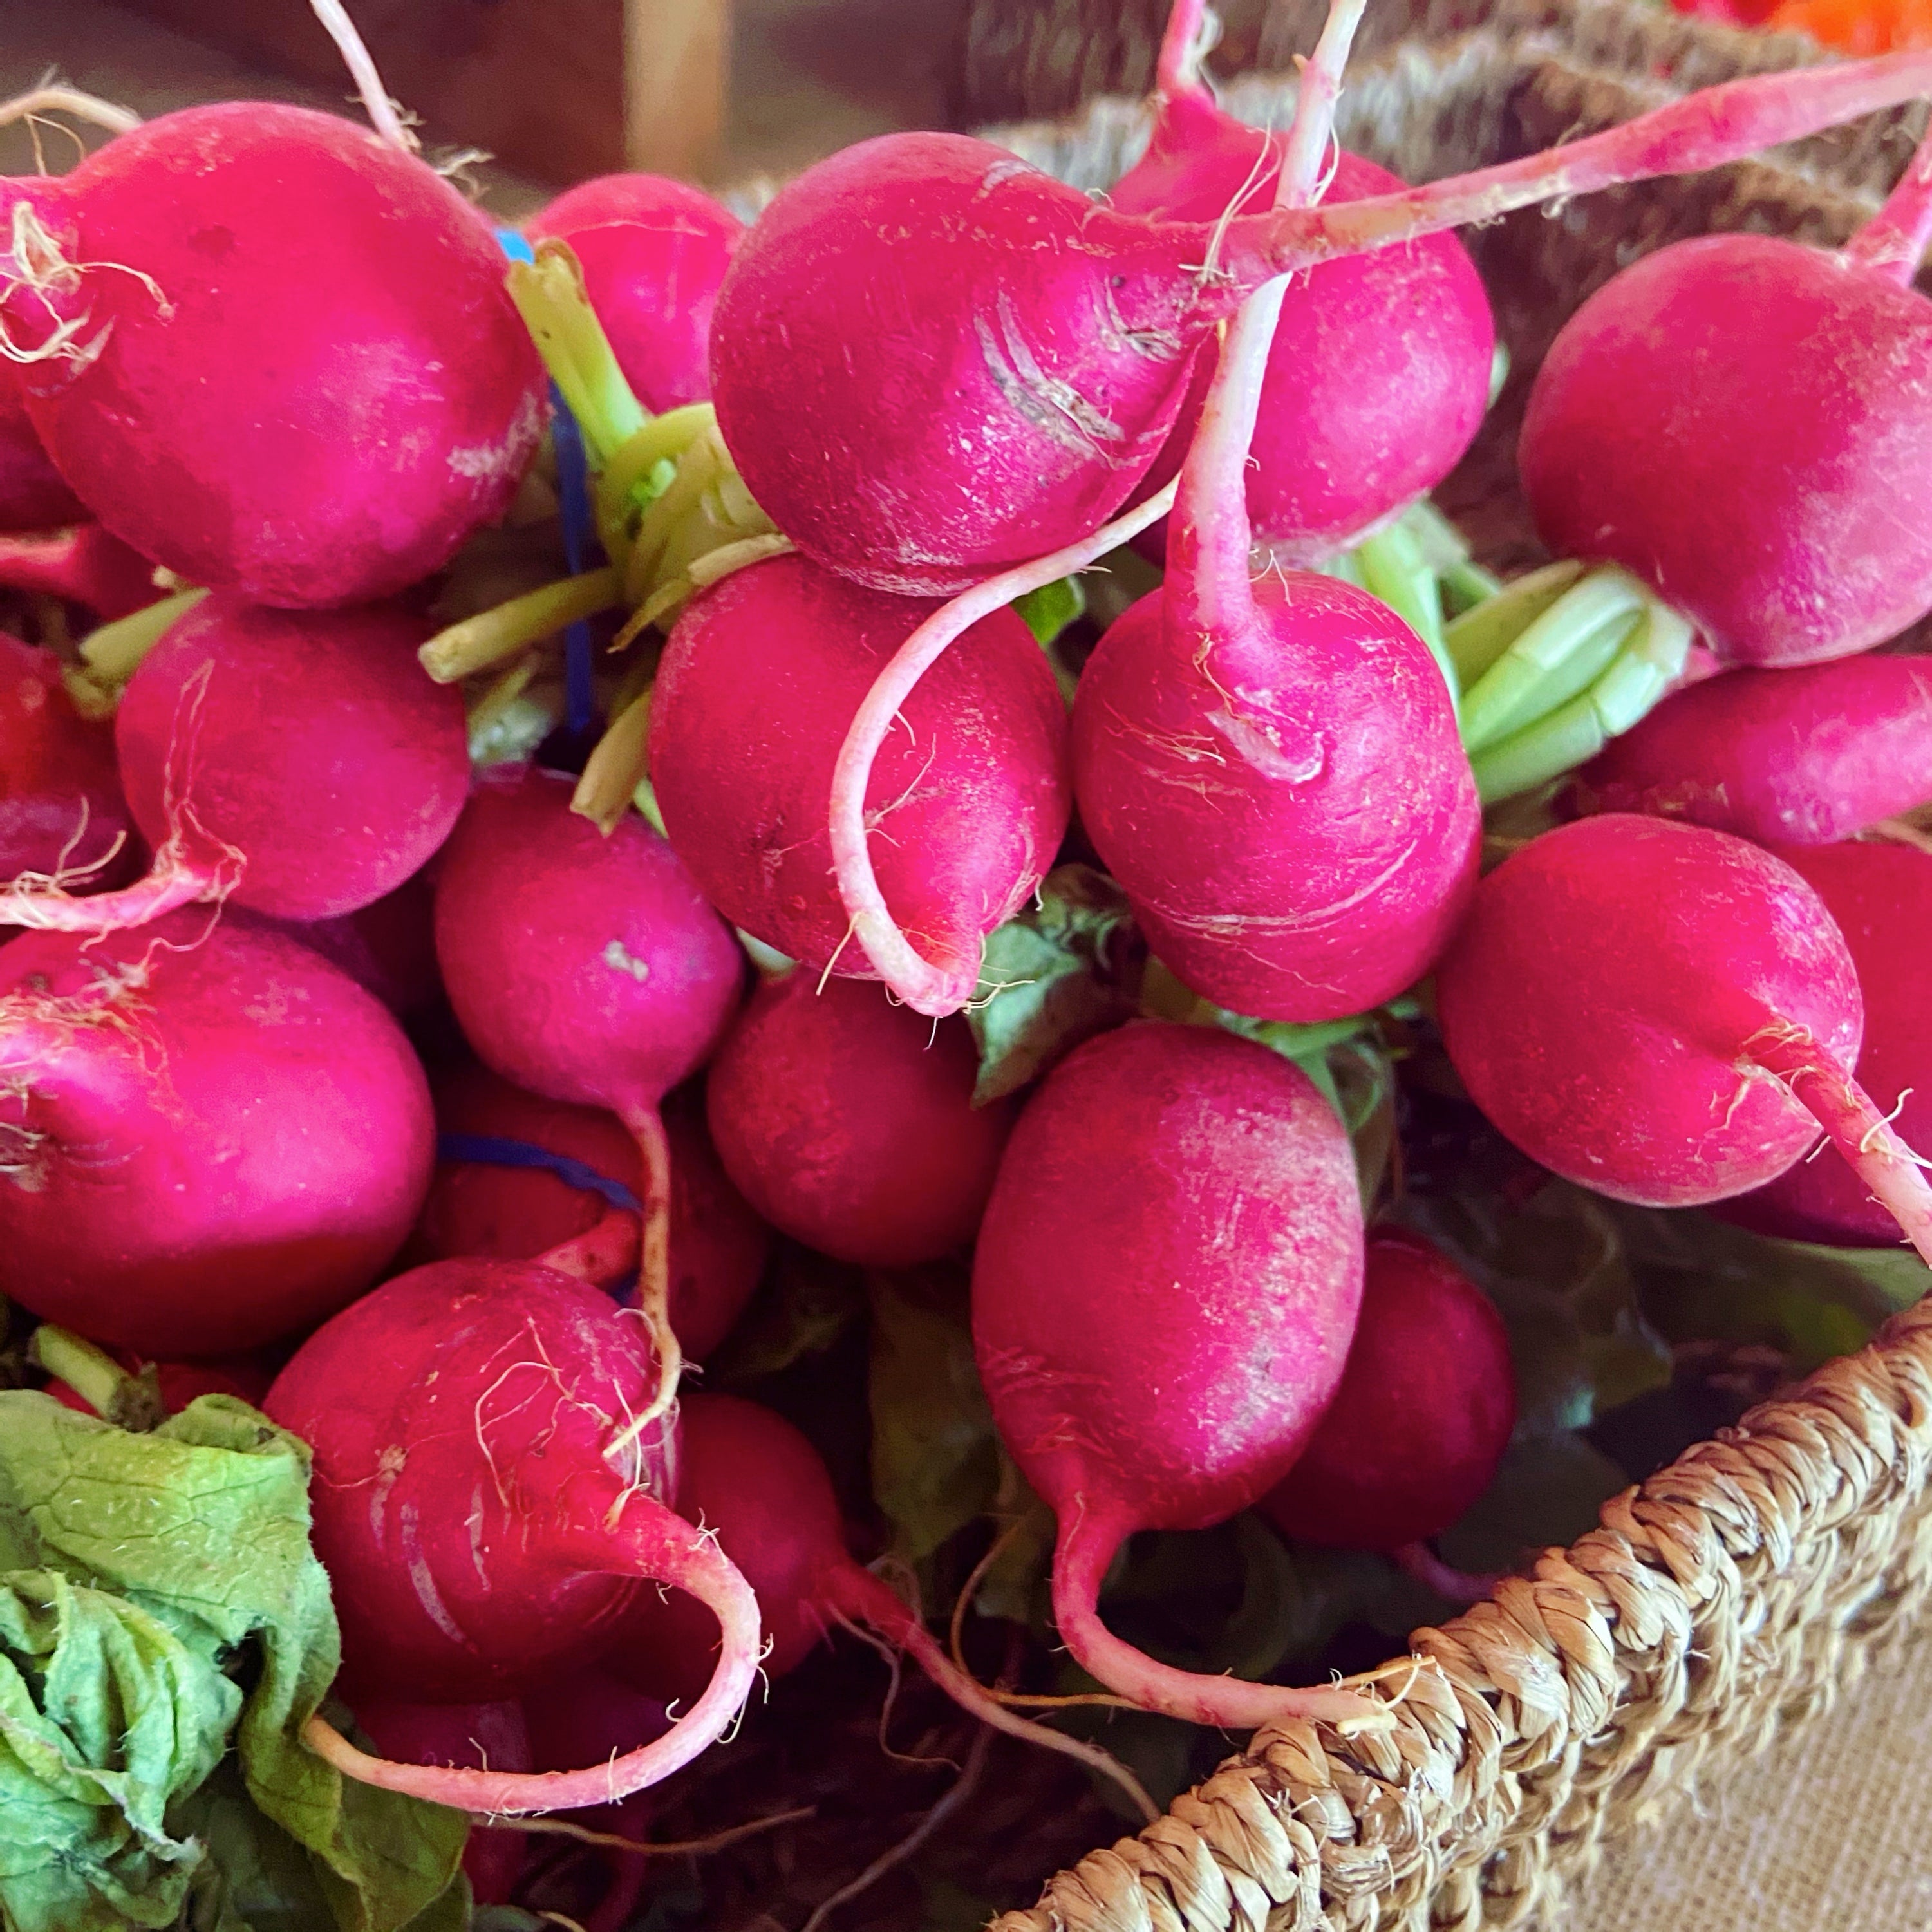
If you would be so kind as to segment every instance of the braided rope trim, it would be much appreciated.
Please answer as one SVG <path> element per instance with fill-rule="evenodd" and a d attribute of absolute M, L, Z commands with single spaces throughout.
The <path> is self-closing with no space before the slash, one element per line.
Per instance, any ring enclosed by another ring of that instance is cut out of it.
<path fill-rule="evenodd" d="M 993 1932 L 1322 1932 L 1520 1924 L 1554 1902 L 1564 1874 L 1588 1864 L 1605 1829 L 1639 1821 L 1713 1748 L 1761 1744 L 1784 1712 L 1820 1705 L 1875 1637 L 1920 1606 L 1932 1582 L 1932 1306 L 1896 1317 L 1870 1347 L 1838 1361 L 1604 1507 L 1600 1526 L 1440 1629 L 1417 1632 L 1413 1646 L 1433 1667 L 1376 1688 L 1396 1718 L 1390 1732 L 1350 1740 L 1302 1723 L 1264 1732 L 1140 1834 L 1094 1852 L 1049 1882 L 1039 1906 L 997 1920 Z"/>

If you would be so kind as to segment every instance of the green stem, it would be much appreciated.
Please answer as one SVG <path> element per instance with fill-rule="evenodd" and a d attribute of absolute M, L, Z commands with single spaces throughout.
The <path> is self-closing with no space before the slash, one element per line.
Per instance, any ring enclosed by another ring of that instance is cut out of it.
<path fill-rule="evenodd" d="M 1361 569 L 1364 588 L 1396 611 L 1420 637 L 1439 665 L 1454 704 L 1460 695 L 1459 674 L 1444 641 L 1441 595 L 1437 573 L 1414 532 L 1400 519 L 1357 547 L 1354 554 Z"/>
<path fill-rule="evenodd" d="M 166 1415 L 152 1371 L 136 1377 L 94 1344 L 60 1327 L 44 1324 L 34 1331 L 31 1351 L 33 1358 L 50 1376 L 65 1383 L 104 1420 L 133 1432 L 146 1432 L 157 1426 Z"/>
<path fill-rule="evenodd" d="M 1651 598 L 1645 587 L 1627 572 L 1611 566 L 1589 572 L 1521 632 L 1468 693 L 1462 720 L 1464 744 L 1473 756 L 1528 727 L 1589 689 L 1640 624 Z"/>
<path fill-rule="evenodd" d="M 446 628 L 421 646 L 418 656 L 430 676 L 440 683 L 450 683 L 500 662 L 515 652 L 555 634 L 572 623 L 617 605 L 622 589 L 616 568 L 608 566 L 546 585 Z"/>
<path fill-rule="evenodd" d="M 1651 710 L 1682 670 L 1694 634 L 1688 622 L 1667 607 L 1651 602 L 1636 629 L 1588 688 L 1559 704 L 1525 728 L 1474 754 L 1472 762 L 1484 805 L 1532 792 L 1596 755 L 1610 740 L 1630 728 Z"/>
<path fill-rule="evenodd" d="M 675 473 L 675 466 L 685 450 L 716 422 L 715 411 L 708 402 L 684 406 L 652 418 L 615 450 L 596 482 L 599 524 L 622 528 L 628 540 L 634 535 L 638 520 L 651 502 L 663 494 Z"/>
<path fill-rule="evenodd" d="M 92 683 L 109 688 L 124 686 L 151 650 L 174 622 L 208 596 L 207 590 L 197 588 L 182 591 L 96 628 L 82 640 L 78 650 Z"/>
<path fill-rule="evenodd" d="M 537 244 L 533 263 L 512 262 L 507 273 L 508 290 L 553 379 L 580 428 L 591 468 L 601 472 L 620 449 L 651 420 L 631 388 L 586 293 L 580 266 L 567 243 L 550 237 Z"/>
<path fill-rule="evenodd" d="M 1438 573 L 1444 604 L 1456 618 L 1503 590 L 1505 580 L 1468 558 L 1447 566 Z"/>
<path fill-rule="evenodd" d="M 1495 596 L 1447 626 L 1444 638 L 1458 669 L 1462 690 L 1470 692 L 1523 630 L 1553 605 L 1584 574 L 1582 563 L 1564 560 L 1508 582 Z"/>

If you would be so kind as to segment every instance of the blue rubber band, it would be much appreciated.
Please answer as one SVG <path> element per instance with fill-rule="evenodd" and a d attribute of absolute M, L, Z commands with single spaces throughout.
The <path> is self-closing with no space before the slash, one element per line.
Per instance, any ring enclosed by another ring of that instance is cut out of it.
<path fill-rule="evenodd" d="M 597 1194 L 614 1208 L 642 1215 L 640 1199 L 628 1187 L 600 1174 L 585 1163 L 535 1144 L 507 1137 L 445 1132 L 437 1137 L 437 1158 L 443 1162 L 484 1165 L 547 1172 L 578 1190 Z"/>
<path fill-rule="evenodd" d="M 554 382 L 549 386 L 554 416 L 553 429 L 566 562 L 571 575 L 580 574 L 594 532 L 586 458 L 580 428 Z M 573 737 L 586 737 L 596 722 L 593 676 L 594 650 L 589 625 L 580 619 L 566 628 L 566 727 Z M 496 230 L 498 242 L 510 260 L 533 263 L 535 254 L 525 236 L 507 228 Z"/>

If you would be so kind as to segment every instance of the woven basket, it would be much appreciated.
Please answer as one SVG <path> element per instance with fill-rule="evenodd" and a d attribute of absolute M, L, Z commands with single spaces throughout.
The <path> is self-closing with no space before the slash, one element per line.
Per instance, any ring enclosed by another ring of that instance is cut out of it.
<path fill-rule="evenodd" d="M 1871 1346 L 1828 1367 L 1604 1507 L 1598 1528 L 1442 1628 L 1416 1633 L 1413 1648 L 1439 1668 L 1418 1673 L 1390 1734 L 1349 1742 L 1301 1724 L 1264 1732 L 1155 1824 L 1052 1879 L 1037 1908 L 1002 1917 L 994 1932 L 1259 1932 L 1306 1928 L 1470 1928 L 1552 1922 L 1567 1881 L 1592 1864 L 1601 1840 L 1646 1819 L 1700 1769 L 1721 1779 L 1784 1723 L 1822 1708 L 1888 1636 L 1906 1635 L 1932 1581 L 1932 1305 L 1895 1318 Z M 1478 26 L 1460 0 L 1432 0 L 1396 20 L 1415 33 L 1353 76 L 1341 115 L 1343 142 L 1418 181 L 1510 158 L 1623 120 L 1682 88 L 1819 56 L 1808 42 L 1739 36 L 1641 5 L 1507 0 Z M 1526 382 L 1561 322 L 1618 266 L 1654 246 L 1714 229 L 1751 228 L 1836 244 L 1871 209 L 1904 164 L 1923 118 L 1915 109 L 1801 144 L 1769 161 L 1588 197 L 1551 214 L 1528 210 L 1468 237 L 1513 357 L 1511 380 L 1478 446 L 1439 496 L 1492 566 L 1511 570 L 1541 560 L 1515 488 L 1510 457 Z M 1148 131 L 1143 106 L 1106 99 L 1066 122 L 1000 130 L 995 136 L 1065 179 L 1103 188 L 1132 162 Z M 1262 75 L 1234 82 L 1226 104 L 1257 122 L 1283 114 L 1290 83 Z M 1035 54 L 1094 10 L 1091 0 L 1040 9 Z"/>

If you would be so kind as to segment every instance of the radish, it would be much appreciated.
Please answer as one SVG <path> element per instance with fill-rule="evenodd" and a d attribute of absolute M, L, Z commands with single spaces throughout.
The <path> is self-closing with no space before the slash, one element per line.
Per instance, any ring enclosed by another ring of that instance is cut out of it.
<path fill-rule="evenodd" d="M 646 173 L 604 176 L 580 183 L 552 200 L 524 226 L 532 240 L 554 238 L 568 243 L 580 265 L 585 288 L 630 387 L 654 414 L 704 400 L 710 394 L 706 362 L 711 316 L 718 286 L 744 228 L 742 223 L 710 196 L 686 184 Z"/>
<path fill-rule="evenodd" d="M 152 562 L 96 523 L 86 522 L 51 531 L 0 536 L 0 588 L 56 598 L 92 612 L 104 622 L 119 619 L 158 601 Z"/>
<path fill-rule="evenodd" d="M 1828 844 L 1932 800 L 1932 662 L 1912 656 L 1866 656 L 1784 670 L 1742 670 L 1696 685 L 1668 698 L 1634 730 L 1616 740 L 1579 775 L 1575 790 L 1587 811 L 1640 812 L 1686 820 L 1768 844 Z"/>
<path fill-rule="evenodd" d="M 414 1765 L 453 1766 L 482 1771 L 527 1772 L 536 1768 L 523 1707 L 514 1702 L 438 1705 L 365 1700 L 356 1706 L 356 1722 L 384 1756 Z M 476 1904 L 507 1904 L 526 1863 L 530 1839 L 521 1832 L 472 1825 L 461 1860 Z"/>
<path fill-rule="evenodd" d="M 730 1562 L 665 1507 L 676 1448 L 672 1424 L 639 1424 L 659 1378 L 644 1330 L 597 1291 L 536 1262 L 466 1259 L 433 1264 L 397 1277 L 329 1321 L 302 1346 L 269 1391 L 267 1413 L 311 1445 L 314 1548 L 331 1576 L 343 1631 L 345 1694 L 462 1700 L 521 1695 L 606 1643 L 644 1578 L 684 1588 L 712 1611 L 724 1632 L 722 1660 L 701 1697 L 667 1734 L 614 1760 L 572 1772 L 529 1774 L 412 1766 L 370 1759 L 318 1720 L 304 1733 L 311 1747 L 346 1776 L 470 1810 L 517 1813 L 614 1802 L 670 1774 L 724 1732 L 753 1684 L 760 1643 L 756 1600 Z"/>
<path fill-rule="evenodd" d="M 1874 842 L 1784 848 L 1778 854 L 1816 891 L 1845 938 L 1864 994 L 1865 1028 L 1854 1070 L 1857 1080 L 1909 1145 L 1932 1148 L 1932 1006 L 1926 998 L 1927 938 L 1932 932 L 1932 855 L 1909 844 Z M 1823 1154 L 1796 1164 L 1763 1186 L 1720 1204 L 1722 1216 L 1768 1234 L 1834 1246 L 1878 1246 L 1894 1244 L 1898 1231 L 1892 1215 L 1846 1163 Z"/>
<path fill-rule="evenodd" d="M 1624 269 L 1572 316 L 1538 370 L 1518 448 L 1521 482 L 1542 538 L 1558 554 L 1621 562 L 1695 622 L 1718 655 L 1732 663 L 1781 667 L 1844 657 L 1894 636 L 1932 608 L 1932 304 L 1910 286 L 1932 230 L 1932 142 L 1927 142 L 1879 214 L 1835 254 L 1778 236 L 1739 232 L 1696 237 L 1658 250 Z"/>
<path fill-rule="evenodd" d="M 51 462 L 28 418 L 21 364 L 9 357 L 0 356 L 0 532 L 43 530 L 82 521 L 88 514 Z M 0 219 L 10 231 L 16 206 L 32 206 L 34 196 L 49 185 L 44 182 L 16 177 L 0 180 Z"/>
<path fill-rule="evenodd" d="M 898 133 L 856 144 L 807 170 L 781 192 L 740 245 L 720 292 L 712 332 L 712 380 L 719 425 L 750 494 L 801 550 L 826 567 L 883 590 L 944 594 L 1084 538 L 1124 502 L 1155 459 L 1182 406 L 1191 360 L 1214 326 L 1270 277 L 1616 182 L 1718 165 L 1925 91 L 1932 59 L 1922 52 L 1757 76 L 1690 96 L 1606 133 L 1446 182 L 1328 207 L 1235 217 L 1226 224 L 1148 222 L 1095 204 L 991 143 L 955 135 Z"/>
<path fill-rule="evenodd" d="M 1474 878 L 1480 814 L 1474 779 L 1458 737 L 1453 695 L 1427 648 L 1384 602 L 1334 578 L 1277 569 L 1254 579 L 1243 480 L 1282 285 L 1272 283 L 1237 317 L 1179 484 L 1163 584 L 1112 626 L 1082 673 L 1074 710 L 1075 776 L 1084 826 L 1158 956 L 1190 988 L 1231 1010 L 1265 1019 L 1314 1022 L 1361 1011 L 1391 998 L 1424 974 L 1453 928 Z M 1285 192 L 1298 190 L 1292 157 L 1281 174 Z"/>
<path fill-rule="evenodd" d="M 679 1507 L 690 1520 L 712 1532 L 755 1590 L 770 1634 L 764 1670 L 773 1679 L 796 1667 L 836 1624 L 869 1631 L 910 1657 L 954 1701 L 991 1727 L 1070 1756 L 1113 1779 L 1149 1820 L 1160 1814 L 1132 1775 L 1102 1750 L 1012 1714 L 953 1661 L 918 1617 L 884 1581 L 851 1557 L 831 1480 L 813 1445 L 788 1421 L 759 1405 L 728 1395 L 697 1394 L 686 1399 Z M 662 1684 L 678 1695 L 717 1643 L 688 1598 L 660 1598 L 640 1594 L 623 1635 L 605 1662 L 648 1690 Z"/>
<path fill-rule="evenodd" d="M 62 682 L 60 662 L 53 653 L 0 633 L 0 879 L 36 873 L 69 878 L 80 890 L 113 884 L 116 858 L 128 840 L 130 821 L 118 781 L 110 731 L 79 715 Z"/>
<path fill-rule="evenodd" d="M 440 1162 L 412 1245 L 426 1259 L 470 1255 L 523 1259 L 589 1234 L 614 1208 L 635 1215 L 644 1181 L 637 1143 L 610 1113 L 547 1100 L 516 1088 L 481 1066 L 464 1066 L 436 1088 Z M 672 1093 L 661 1108 L 670 1155 L 669 1320 L 682 1347 L 698 1360 L 706 1359 L 735 1324 L 761 1277 L 771 1235 L 728 1178 L 704 1126 L 700 1095 L 688 1086 Z"/>
<path fill-rule="evenodd" d="M 503 514 L 536 448 L 544 415 L 541 366 L 502 286 L 502 258 L 488 224 L 424 162 L 333 115 L 249 100 L 188 107 L 120 134 L 14 213 L 2 320 L 26 368 L 28 414 L 56 466 L 108 529 L 190 582 L 284 608 L 335 605 L 389 596 L 442 567 L 472 530 Z"/>
<path fill-rule="evenodd" d="M 28 421 L 19 364 L 0 358 L 0 532 L 37 531 L 78 523 L 86 518 L 87 512 L 53 466 Z"/>
<path fill-rule="evenodd" d="M 438 1000 L 441 990 L 434 950 L 433 889 L 425 873 L 419 871 L 379 899 L 354 911 L 318 921 L 285 922 L 284 928 L 327 958 L 405 1021 L 418 1017 Z"/>
<path fill-rule="evenodd" d="M 427 628 L 394 605 L 320 613 L 274 611 L 217 593 L 176 620 L 141 662 L 122 699 L 115 725 L 121 778 L 134 821 L 156 850 L 148 877 L 116 892 L 74 900 L 55 878 L 24 878 L 0 897 L 0 918 L 22 926 L 95 932 L 136 924 L 196 901 L 224 900 L 283 919 L 315 921 L 365 908 L 401 885 L 443 842 L 462 807 L 470 772 L 460 695 L 424 677 L 412 656 Z"/>
<path fill-rule="evenodd" d="M 1299 1717 L 1362 1724 L 1382 1721 L 1375 1704 L 1348 1689 L 1300 1690 L 1193 1675 L 1157 1662 L 1108 1633 L 1096 1607 L 1102 1580 L 1124 1540 L 1136 1530 L 1206 1528 L 1255 1504 L 1282 1479 L 1306 1448 L 1341 1378 L 1362 1293 L 1363 1238 L 1358 1184 L 1347 1138 L 1334 1112 L 1300 1069 L 1262 1046 L 1213 1028 L 1142 1021 L 1086 1043 L 1060 1063 L 1032 1098 L 1009 1142 L 977 1243 L 972 1286 L 974 1348 L 997 1428 L 1023 1474 L 1060 1520 L 1052 1588 L 1060 1639 L 1084 1670 L 1137 1705 L 1200 1723 L 1243 1729 Z"/>
<path fill-rule="evenodd" d="M 1490 1484 L 1515 1426 L 1516 1398 L 1508 1334 L 1492 1301 L 1430 1244 L 1405 1232 L 1380 1228 L 1368 1236 L 1361 1312 L 1340 1385 L 1308 1445 L 1284 1480 L 1260 1501 L 1260 1510 L 1287 1534 L 1321 1545 L 1396 1552 L 1434 1537 L 1457 1520 Z"/>
<path fill-rule="evenodd" d="M 802 558 L 782 556 L 750 566 L 695 598 L 667 644 L 650 704 L 650 777 L 667 833 L 710 901 L 736 924 L 792 960 L 872 977 L 867 951 L 850 946 L 824 830 L 839 741 L 876 674 L 934 607 L 850 584 Z M 864 829 L 897 925 L 938 968 L 974 986 L 984 934 L 1018 910 L 1052 864 L 1070 812 L 1066 707 L 1043 652 L 1019 616 L 996 606 L 968 632 L 964 645 L 893 712 L 901 720 L 861 792 Z"/>
<path fill-rule="evenodd" d="M 761 1215 L 782 1232 L 824 1254 L 867 1268 L 904 1267 L 934 1260 L 970 1242 L 985 1206 L 1016 1109 L 1010 1098 L 976 1109 L 972 1103 L 978 1057 L 968 1026 L 958 1016 L 934 1023 L 890 1002 L 879 987 L 855 981 L 830 981 L 820 990 L 810 973 L 797 970 L 758 987 L 710 1070 L 706 1090 L 712 1135 L 728 1172 Z"/>
<path fill-rule="evenodd" d="M 396 1022 L 373 998 L 308 949 L 285 936 L 182 911 L 141 931 L 86 940 L 71 934 L 26 934 L 0 951 L 0 1240 L 8 1256 L 7 1293 L 42 1317 L 104 1342 L 163 1358 L 244 1351 L 304 1328 L 363 1291 L 400 1245 L 426 1192 L 434 1153 L 428 1083 Z"/>
<path fill-rule="evenodd" d="M 708 1059 L 738 1004 L 746 969 L 742 953 L 672 848 L 637 814 L 627 814 L 607 836 L 570 810 L 573 782 L 561 774 L 519 766 L 496 770 L 482 776 L 441 860 L 436 885 L 436 941 L 446 991 L 463 1031 L 479 1058 L 503 1078 L 548 1098 L 614 1112 L 635 1138 L 643 1158 L 644 1241 L 639 1305 L 652 1329 L 665 1371 L 655 1400 L 668 1405 L 675 1394 L 681 1354 L 668 1315 L 670 1159 L 658 1103 Z"/>
<path fill-rule="evenodd" d="M 1481 882 L 1464 926 L 1436 970 L 1436 997 L 1445 1047 L 1471 1097 L 1507 1138 L 1556 1174 L 1615 1198 L 1652 1207 L 1698 1206 L 1772 1180 L 1804 1155 L 1821 1126 L 1921 1251 L 1932 1258 L 1932 1192 L 1911 1153 L 1847 1070 L 1858 1054 L 1864 1011 L 1852 956 L 1822 900 L 1788 864 L 1731 835 L 1655 818 L 1611 813 L 1559 826 L 1518 850 Z"/>
<path fill-rule="evenodd" d="M 1469 446 L 1486 410 L 1496 341 L 1488 298 L 1465 248 L 1445 232 L 1399 247 L 1327 262 L 1291 284 L 1282 305 L 1258 405 L 1245 493 L 1256 544 L 1284 564 L 1309 566 L 1356 544 L 1409 502 L 1439 484 Z M 1282 143 L 1220 112 L 1186 56 L 1198 40 L 1198 7 L 1184 0 L 1172 10 L 1162 51 L 1160 110 L 1148 151 L 1107 197 L 1121 214 L 1204 224 L 1270 206 L 1282 170 Z M 1138 488 L 1148 495 L 1179 472 L 1202 415 L 1216 361 L 1210 347 L 1198 352 L 1177 423 Z M 1407 184 L 1374 164 L 1339 149 L 1322 158 L 1326 179 L 1318 198 L 1327 206 L 1402 190 Z M 1142 542 L 1158 559 L 1156 530 Z"/>

